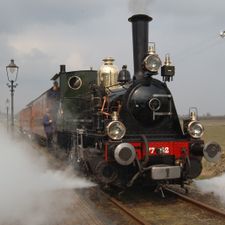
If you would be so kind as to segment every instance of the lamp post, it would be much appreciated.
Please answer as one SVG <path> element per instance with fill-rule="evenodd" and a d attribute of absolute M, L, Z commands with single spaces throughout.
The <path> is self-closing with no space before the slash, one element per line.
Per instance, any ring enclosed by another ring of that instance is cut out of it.
<path fill-rule="evenodd" d="M 6 102 L 6 119 L 7 125 L 6 123 L 7 127 L 7 132 L 8 130 L 9 115 L 9 100 L 7 97 Z"/>
<path fill-rule="evenodd" d="M 11 61 L 9 65 L 7 66 L 6 67 L 7 76 L 9 83 L 7 83 L 7 85 L 10 89 L 11 95 L 11 126 L 12 132 L 14 129 L 14 88 L 16 88 L 17 84 L 15 83 L 17 79 L 19 67 L 15 64 L 13 59 L 11 59 Z"/>

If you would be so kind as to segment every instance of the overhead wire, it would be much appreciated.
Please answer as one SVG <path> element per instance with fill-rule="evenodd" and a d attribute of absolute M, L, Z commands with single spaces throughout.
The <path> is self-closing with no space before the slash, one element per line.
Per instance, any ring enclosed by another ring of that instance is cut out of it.
<path fill-rule="evenodd" d="M 216 38 L 214 34 L 213 38 L 211 38 L 208 40 L 201 40 L 191 45 L 187 45 L 188 48 L 182 49 L 183 50 L 179 52 L 173 56 L 174 58 L 179 59 L 179 61 L 180 63 L 184 61 L 186 62 L 187 59 L 192 57 L 193 56 L 204 53 L 205 51 L 209 51 L 213 48 L 220 44 L 221 42 L 220 37 L 218 37 Z"/>

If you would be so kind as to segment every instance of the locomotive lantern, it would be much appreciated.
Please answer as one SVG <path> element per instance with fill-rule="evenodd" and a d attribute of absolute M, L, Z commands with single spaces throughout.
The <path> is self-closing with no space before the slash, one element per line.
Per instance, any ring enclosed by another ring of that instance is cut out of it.
<path fill-rule="evenodd" d="M 159 69 L 160 68 L 162 63 L 161 62 L 160 58 L 159 57 L 156 53 L 155 47 L 155 43 L 151 42 L 150 43 L 148 53 L 149 54 L 145 57 L 144 62 L 145 69 L 149 71 L 151 75 L 157 74 Z"/>
<path fill-rule="evenodd" d="M 172 64 L 170 59 L 170 55 L 168 54 L 166 54 L 165 58 L 165 62 L 163 66 L 161 68 L 161 76 L 163 77 L 163 81 L 168 81 L 168 82 L 173 80 L 173 76 L 175 75 L 175 68 Z"/>
<path fill-rule="evenodd" d="M 197 120 L 197 116 L 195 111 L 190 111 L 190 118 L 186 120 L 184 120 L 184 126 L 183 124 L 184 129 L 184 133 L 187 135 L 189 135 L 193 138 L 196 138 L 197 139 L 202 137 L 204 133 L 204 128 L 202 124 Z"/>
<path fill-rule="evenodd" d="M 112 120 L 112 121 L 109 122 L 106 127 L 107 135 L 113 140 L 119 140 L 123 138 L 126 132 L 126 128 L 122 122 L 118 120 L 118 113 L 115 111 L 114 110 L 111 116 Z"/>

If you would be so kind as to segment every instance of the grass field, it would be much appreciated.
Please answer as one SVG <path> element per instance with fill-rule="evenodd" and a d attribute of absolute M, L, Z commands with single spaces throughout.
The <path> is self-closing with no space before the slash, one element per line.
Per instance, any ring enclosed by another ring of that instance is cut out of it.
<path fill-rule="evenodd" d="M 203 170 L 201 175 L 200 178 L 210 177 L 215 176 L 221 174 L 225 171 L 225 117 L 223 118 L 212 118 L 200 120 L 204 126 L 205 130 L 205 133 L 203 137 L 204 138 L 206 144 L 209 141 L 215 141 L 220 144 L 222 151 L 222 155 L 221 160 L 217 163 L 210 163 L 206 161 L 203 158 Z"/>
<path fill-rule="evenodd" d="M 202 124 L 203 124 L 205 129 L 205 133 L 203 137 L 206 142 L 210 141 L 214 141 L 218 142 L 221 146 L 224 151 L 225 147 L 225 118 L 223 119 L 215 119 L 201 120 Z"/>

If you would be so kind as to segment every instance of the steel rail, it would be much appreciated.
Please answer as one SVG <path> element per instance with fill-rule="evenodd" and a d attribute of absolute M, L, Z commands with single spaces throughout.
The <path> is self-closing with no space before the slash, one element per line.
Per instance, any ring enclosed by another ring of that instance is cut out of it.
<path fill-rule="evenodd" d="M 124 205 L 117 200 L 113 197 L 109 196 L 109 195 L 102 191 L 101 191 L 104 196 L 108 199 L 116 206 L 124 212 L 136 222 L 141 225 L 151 225 L 151 224 L 145 221 L 137 215 L 133 211 L 129 209 Z"/>
<path fill-rule="evenodd" d="M 177 196 L 182 199 L 195 205 L 201 208 L 206 209 L 206 210 L 218 215 L 225 218 L 225 212 L 222 211 L 211 206 L 205 204 L 201 202 L 184 195 L 168 188 L 162 188 L 165 190 Z"/>

